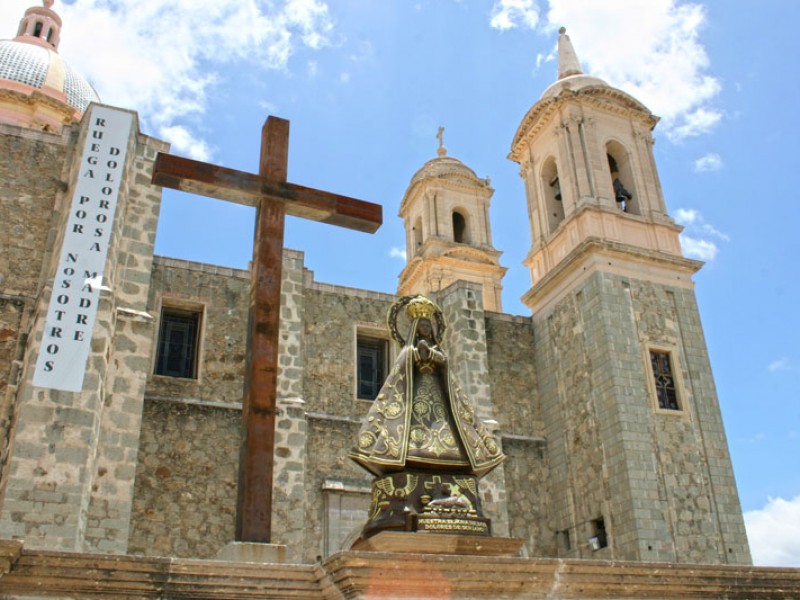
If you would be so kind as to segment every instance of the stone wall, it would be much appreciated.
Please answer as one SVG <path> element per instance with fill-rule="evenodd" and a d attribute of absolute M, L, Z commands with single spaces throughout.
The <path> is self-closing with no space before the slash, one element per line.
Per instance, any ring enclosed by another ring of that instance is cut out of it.
<path fill-rule="evenodd" d="M 630 281 L 632 316 L 639 339 L 645 349 L 650 345 L 671 350 L 677 361 L 676 367 L 680 379 L 679 398 L 682 410 L 674 413 L 660 412 L 652 422 L 651 442 L 657 456 L 659 496 L 664 505 L 664 517 L 670 531 L 678 561 L 719 563 L 750 564 L 750 557 L 720 411 L 694 295 L 690 290 L 665 287 L 642 281 Z"/>
<path fill-rule="evenodd" d="M 71 152 L 69 142 L 74 140 L 74 131 L 66 127 L 63 135 L 51 134 L 0 124 L 0 182 L 0 239 L 4 240 L 0 248 L 0 284 L 4 294 L 24 297 L 31 301 L 38 292 L 48 239 L 53 233 L 51 229 L 57 195 L 65 190 L 65 175 L 62 171 L 68 156 Z"/>
<path fill-rule="evenodd" d="M 395 298 L 390 295 L 345 288 L 311 282 L 311 274 L 307 273 L 305 304 L 304 387 L 308 424 L 305 483 L 305 522 L 306 532 L 302 557 L 307 563 L 327 554 L 326 549 L 338 544 L 342 526 L 336 522 L 338 514 L 328 510 L 325 488 L 332 482 L 345 493 L 345 489 L 363 490 L 370 488 L 372 476 L 348 458 L 347 454 L 355 442 L 361 420 L 369 409 L 371 402 L 356 399 L 356 335 L 358 325 L 369 326 L 371 332 L 383 330 L 387 311 Z M 363 512 L 363 523 L 367 518 L 366 503 Z M 355 503 L 363 496 L 356 492 Z M 334 539 L 329 539 L 333 532 L 337 533 Z"/>
<path fill-rule="evenodd" d="M 0 524 L 0 535 L 23 537 L 33 546 L 74 550 L 126 551 L 140 417 L 146 372 L 145 362 L 150 353 L 152 321 L 145 311 L 156 225 L 160 203 L 160 190 L 149 185 L 150 171 L 157 150 L 166 150 L 166 145 L 138 133 L 136 118 L 127 140 L 127 159 L 121 170 L 120 190 L 84 382 L 81 393 L 57 391 L 33 387 L 32 377 L 52 287 L 54 270 L 76 182 L 81 172 L 78 153 L 88 133 L 88 116 L 77 126 L 63 130 L 69 152 L 42 150 L 41 160 L 30 154 L 28 162 L 15 165 L 22 174 L 44 186 L 33 200 L 23 189 L 15 200 L 26 204 L 36 232 L 38 215 L 47 216 L 46 243 L 28 239 L 33 265 L 14 264 L 15 270 L 36 276 L 26 286 L 35 299 L 26 310 L 29 317 L 20 338 L 26 343 L 19 386 L 10 403 L 13 423 Z M 21 133 L 16 144 L 24 148 L 30 134 Z M 36 161 L 60 158 L 61 163 L 37 165 Z M 40 168 L 42 172 L 24 170 L 26 166 Z"/>
<path fill-rule="evenodd" d="M 355 373 L 355 345 L 357 324 L 368 324 L 384 330 L 387 340 L 389 336 L 384 324 L 387 312 L 395 297 L 390 295 L 320 284 L 308 285 L 305 300 L 305 334 L 304 362 L 305 372 L 303 393 L 307 411 L 342 416 L 364 416 L 369 408 L 369 402 L 356 400 Z"/>
<path fill-rule="evenodd" d="M 148 377 L 147 394 L 148 398 L 181 398 L 214 402 L 241 403 L 243 390 L 243 365 L 245 359 L 250 279 L 248 271 L 167 258 L 157 257 L 154 264 L 147 311 L 159 321 L 162 307 L 193 309 L 201 314 L 201 328 L 197 378 L 182 378 L 153 375 L 155 356 L 146 366 Z M 153 342 L 157 341 L 158 329 L 156 328 Z"/>
<path fill-rule="evenodd" d="M 488 355 L 489 382 L 495 407 L 495 416 L 503 433 L 531 436 L 542 436 L 544 432 L 544 425 L 542 420 L 535 366 L 534 341 L 534 330 L 531 318 L 486 312 L 485 317 L 485 330 Z"/>
<path fill-rule="evenodd" d="M 149 400 L 145 402 L 140 442 L 128 552 L 141 555 L 211 558 L 226 544 L 234 539 L 241 414 L 239 407 L 218 407 L 163 400 Z"/>
<path fill-rule="evenodd" d="M 8 456 L 16 393 L 28 329 L 27 322 L 31 315 L 38 291 L 57 194 L 63 187 L 62 174 L 65 158 L 69 151 L 69 129 L 61 136 L 0 124 L 0 182 L 0 286 L 0 503 L 3 497 L 6 481 Z"/>
<path fill-rule="evenodd" d="M 303 562 L 314 562 L 321 556 L 326 556 L 326 530 L 335 528 L 335 524 L 328 522 L 329 517 L 326 513 L 325 489 L 327 481 L 332 480 L 338 482 L 344 487 L 359 489 L 370 489 L 372 476 L 348 458 L 347 454 L 354 443 L 360 427 L 360 419 L 311 414 L 308 417 L 308 441 L 307 464 L 305 482 L 305 511 L 306 533 L 303 551 Z M 366 522 L 367 512 L 365 504 L 362 525 Z"/>
<path fill-rule="evenodd" d="M 536 361 L 549 468 L 547 491 L 550 509 L 548 524 L 554 535 L 568 536 L 571 543 L 561 545 L 560 556 L 591 557 L 591 551 L 586 548 L 586 540 L 590 535 L 592 520 L 604 516 L 608 524 L 612 510 L 606 502 L 610 496 L 609 471 L 605 465 L 598 412 L 606 408 L 597 397 L 600 375 L 608 372 L 607 366 L 597 363 L 604 358 L 591 352 L 597 343 L 591 336 L 597 314 L 597 299 L 588 299 L 590 293 L 580 290 L 561 301 L 549 315 L 534 315 Z M 611 549 L 599 550 L 600 559 L 610 555 Z M 613 549 L 622 552 L 625 545 L 617 544 Z"/>
<path fill-rule="evenodd" d="M 495 417 L 499 423 L 506 460 L 503 466 L 506 491 L 509 535 L 524 539 L 527 552 L 532 556 L 556 556 L 553 546 L 555 536 L 547 527 L 547 471 L 546 448 L 535 364 L 533 323 L 531 318 L 494 313 L 485 313 L 485 331 L 488 354 L 488 370 Z"/>
<path fill-rule="evenodd" d="M 537 315 L 537 357 L 550 463 L 553 518 L 557 530 L 568 529 L 578 544 L 569 556 L 676 562 L 749 563 L 749 556 L 718 407 L 692 291 L 605 273 L 594 273 L 563 298 L 549 314 Z M 659 410 L 650 382 L 649 347 L 668 350 L 674 358 L 682 405 L 680 411 Z M 610 547 L 594 552 L 585 542 L 593 535 L 592 520 L 603 516 L 610 539 Z"/>

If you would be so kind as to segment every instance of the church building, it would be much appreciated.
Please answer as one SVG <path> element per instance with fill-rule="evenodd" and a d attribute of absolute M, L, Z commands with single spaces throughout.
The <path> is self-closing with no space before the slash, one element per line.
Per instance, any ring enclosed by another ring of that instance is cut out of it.
<path fill-rule="evenodd" d="M 386 313 L 399 295 L 426 294 L 440 306 L 449 327 L 445 345 L 456 377 L 480 418 L 501 443 L 506 460 L 480 482 L 481 501 L 495 536 L 522 538 L 526 557 L 748 566 L 752 562 L 692 279 L 703 263 L 683 257 L 678 238 L 681 228 L 669 214 L 652 148 L 657 118 L 635 98 L 584 72 L 563 28 L 558 39 L 558 77 L 524 115 L 510 142 L 510 159 L 519 164 L 530 226 L 530 288 L 522 298 L 533 316 L 504 314 L 500 297 L 505 267 L 493 242 L 490 212 L 493 188 L 443 146 L 410 177 L 399 211 L 406 232 L 407 262 L 399 275 L 397 295 L 317 281 L 298 250 L 284 249 L 281 293 L 279 367 L 272 500 L 272 542 L 285 545 L 287 563 L 311 564 L 348 549 L 368 517 L 371 477 L 346 456 L 398 350 L 386 325 Z M 162 190 L 150 182 L 157 153 L 169 153 L 169 145 L 140 131 L 135 111 L 103 105 L 92 87 L 58 55 L 61 20 L 48 1 L 25 12 L 16 37 L 0 44 L 0 540 L 24 540 L 25 548 L 51 551 L 208 559 L 234 541 L 250 282 L 250 272 L 153 254 Z"/>

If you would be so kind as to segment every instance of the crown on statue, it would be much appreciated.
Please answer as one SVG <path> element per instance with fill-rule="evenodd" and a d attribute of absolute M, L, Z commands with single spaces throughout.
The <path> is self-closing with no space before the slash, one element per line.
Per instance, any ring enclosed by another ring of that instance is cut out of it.
<path fill-rule="evenodd" d="M 406 309 L 408 316 L 413 320 L 421 318 L 432 319 L 437 309 L 436 305 L 426 297 L 422 296 L 417 296 L 408 302 Z"/>

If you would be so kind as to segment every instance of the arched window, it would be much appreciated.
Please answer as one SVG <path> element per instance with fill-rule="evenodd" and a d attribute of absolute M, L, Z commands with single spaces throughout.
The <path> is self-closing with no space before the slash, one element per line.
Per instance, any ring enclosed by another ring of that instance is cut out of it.
<path fill-rule="evenodd" d="M 607 142 L 606 149 L 614 200 L 621 211 L 631 214 L 641 214 L 641 207 L 636 194 L 631 166 L 628 153 L 622 145 L 615 141 Z"/>
<path fill-rule="evenodd" d="M 548 227 L 549 232 L 553 232 L 564 219 L 563 194 L 557 166 L 555 158 L 549 157 L 544 163 L 541 173 L 541 178 L 543 197 L 543 206 Z"/>
<path fill-rule="evenodd" d="M 41 21 L 37 21 L 35 24 L 34 31 L 33 33 L 34 37 L 40 37 L 42 32 L 43 27 L 43 23 Z"/>
<path fill-rule="evenodd" d="M 456 243 L 468 243 L 468 238 L 467 225 L 465 217 L 459 211 L 454 211 L 452 214 L 453 234 L 453 238 Z"/>
<path fill-rule="evenodd" d="M 418 253 L 422 245 L 422 221 L 419 216 L 416 220 L 412 229 L 412 238 L 414 243 L 414 247 L 412 249 L 412 256 Z"/>

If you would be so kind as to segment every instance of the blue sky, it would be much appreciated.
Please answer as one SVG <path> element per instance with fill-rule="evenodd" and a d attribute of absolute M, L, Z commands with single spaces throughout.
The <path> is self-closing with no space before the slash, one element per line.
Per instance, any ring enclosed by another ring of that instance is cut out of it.
<path fill-rule="evenodd" d="M 530 246 L 523 188 L 517 165 L 505 159 L 520 119 L 557 75 L 553 59 L 558 27 L 565 25 L 585 70 L 636 96 L 663 119 L 655 131 L 655 154 L 669 212 L 686 226 L 682 240 L 685 254 L 707 262 L 694 281 L 756 563 L 800 565 L 800 405 L 797 392 L 800 382 L 798 257 L 800 210 L 792 177 L 800 170 L 797 150 L 800 40 L 795 32 L 800 4 L 776 0 L 715 0 L 704 2 L 612 0 L 424 0 L 293 0 L 269 3 L 252 0 L 63 0 L 53 6 L 65 20 L 60 53 L 90 79 L 106 103 L 138 110 L 143 132 L 172 141 L 174 152 L 249 171 L 257 171 L 261 126 L 268 113 L 292 120 L 288 180 L 384 204 L 384 226 L 372 236 L 290 218 L 285 245 L 302 251 L 317 281 L 394 292 L 405 238 L 396 212 L 411 176 L 437 152 L 436 127 L 443 126 L 447 152 L 491 180 L 495 191 L 491 212 L 495 244 L 506 267 L 503 301 L 506 312 L 529 314 L 518 298 L 531 286 L 528 273 L 521 263 Z M 239 267 L 245 267 L 251 255 L 252 210 L 216 201 L 165 191 L 157 244 L 158 254 Z M 1 37 L 12 37 L 29 0 L 5 0 L 0 8 Z"/>

